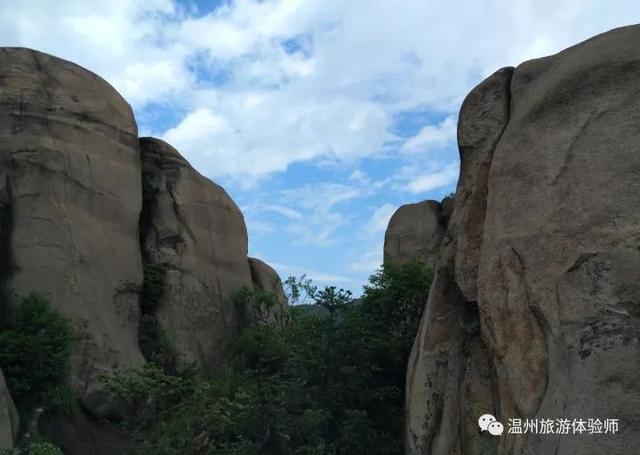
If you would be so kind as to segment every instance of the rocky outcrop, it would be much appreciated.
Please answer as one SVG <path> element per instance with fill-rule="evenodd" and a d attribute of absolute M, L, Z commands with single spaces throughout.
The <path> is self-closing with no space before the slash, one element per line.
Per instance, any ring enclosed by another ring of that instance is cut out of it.
<path fill-rule="evenodd" d="M 282 284 L 281 280 L 277 272 L 269 265 L 260 259 L 249 257 L 249 262 L 251 273 L 253 288 L 263 290 L 275 294 L 279 307 L 285 307 L 288 303 Z"/>
<path fill-rule="evenodd" d="M 640 139 L 640 26 L 613 30 L 552 56 L 498 71 L 473 90 L 462 105 L 458 132 L 461 166 L 453 212 L 441 245 L 434 280 L 408 366 L 407 391 L 406 449 L 408 454 L 629 454 L 638 448 L 640 437 L 635 429 L 640 423 L 640 397 L 638 390 L 640 355 L 640 165 L 638 146 Z M 551 419 L 619 419 L 618 434 L 507 434 L 509 418 Z M 505 425 L 505 434 L 500 438 L 478 431 L 477 418 L 489 412 Z"/>
<path fill-rule="evenodd" d="M 461 173 L 447 230 L 439 249 L 436 271 L 417 337 L 410 356 L 407 377 L 407 452 L 413 454 L 456 454 L 495 453 L 498 441 L 478 432 L 476 417 L 494 411 L 492 368 L 486 345 L 480 335 L 480 322 L 476 301 L 464 297 L 463 283 L 469 283 L 473 289 L 476 266 L 472 259 L 479 256 L 478 239 L 482 238 L 488 168 L 493 150 L 490 144 L 498 139 L 507 120 L 509 100 L 508 91 L 512 70 L 504 69 L 495 73 L 470 93 L 463 105 L 460 116 L 458 134 L 461 158 Z"/>
<path fill-rule="evenodd" d="M 143 166 L 143 177 L 145 196 L 144 208 L 141 220 L 141 235 L 143 252 L 146 263 L 165 266 L 165 291 L 153 310 L 159 326 L 173 343 L 177 356 L 178 366 L 184 366 L 194 362 L 205 370 L 216 370 L 235 329 L 235 311 L 232 300 L 233 294 L 243 287 L 252 287 L 252 274 L 247 257 L 248 241 L 243 215 L 236 205 L 222 188 L 199 174 L 174 148 L 159 139 L 141 138 L 140 143 Z"/>
<path fill-rule="evenodd" d="M 130 106 L 101 78 L 74 64 L 39 52 L 20 48 L 0 48 L 0 236 L 0 277 L 2 312 L 4 322 L 10 322 L 20 296 L 32 290 L 49 295 L 51 304 L 73 320 L 79 334 L 72 361 L 72 381 L 85 406 L 95 412 L 103 412 L 103 393 L 98 378 L 107 372 L 139 366 L 144 362 L 136 341 L 139 313 L 137 289 L 143 280 L 138 234 L 138 220 L 142 201 L 137 128 Z"/>
<path fill-rule="evenodd" d="M 18 436 L 19 426 L 19 416 L 12 398 L 9 391 L 2 371 L 0 369 L 0 450 L 13 448 Z"/>
<path fill-rule="evenodd" d="M 11 327 L 21 297 L 32 290 L 47 295 L 52 306 L 71 319 L 75 332 L 70 383 L 81 402 L 82 414 L 66 417 L 45 414 L 39 429 L 60 444 L 68 454 L 122 453 L 124 443 L 105 419 L 119 414 L 101 379 L 110 373 L 142 366 L 157 336 L 170 349 L 177 367 L 194 363 L 207 373 L 216 372 L 239 324 L 233 297 L 242 287 L 270 289 L 283 296 L 281 284 L 268 280 L 273 270 L 260 261 L 247 258 L 247 233 L 242 213 L 223 189 L 199 174 L 173 147 L 157 139 L 137 137 L 137 127 L 131 108 L 105 80 L 74 64 L 30 49 L 0 47 L 0 327 Z M 6 446 L 16 430 L 18 419 L 3 381 L 0 382 L 2 444 Z"/>
<path fill-rule="evenodd" d="M 385 234 L 384 249 L 384 262 L 402 263 L 412 259 L 418 259 L 433 269 L 437 261 L 438 251 L 446 227 L 441 204 L 436 201 L 429 200 L 418 203 L 403 205 L 392 215 Z"/>
<path fill-rule="evenodd" d="M 244 307 L 244 326 L 252 322 L 260 322 L 259 319 L 266 319 L 266 322 L 279 324 L 285 321 L 282 317 L 286 315 L 285 311 L 288 304 L 288 300 L 285 294 L 282 282 L 276 271 L 266 263 L 259 259 L 250 257 L 249 262 L 251 272 L 253 289 L 256 291 L 263 291 L 272 296 L 271 302 L 267 308 L 259 308 L 261 315 L 253 314 Z"/>

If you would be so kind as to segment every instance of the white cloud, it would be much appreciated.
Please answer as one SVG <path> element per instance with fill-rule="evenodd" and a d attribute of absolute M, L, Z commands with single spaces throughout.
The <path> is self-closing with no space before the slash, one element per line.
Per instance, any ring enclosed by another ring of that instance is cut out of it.
<path fill-rule="evenodd" d="M 350 271 L 358 273 L 371 274 L 382 264 L 383 258 L 383 252 L 384 234 L 387 228 L 389 220 L 398 207 L 389 203 L 384 203 L 374 209 L 369 219 L 364 226 L 359 235 L 360 246 L 352 248 L 351 256 L 354 258 L 349 262 L 347 267 Z"/>
<path fill-rule="evenodd" d="M 377 234 L 386 230 L 389 221 L 394 212 L 396 211 L 397 207 L 389 203 L 386 203 L 375 209 L 369 221 L 368 225 L 368 229 L 372 234 Z"/>
<path fill-rule="evenodd" d="M 312 162 L 318 169 L 358 169 L 338 183 L 321 182 L 314 174 L 313 184 L 299 185 L 300 174 L 263 198 L 265 191 L 238 192 L 253 202 L 244 209 L 251 238 L 258 238 L 258 249 L 279 250 L 287 260 L 306 264 L 307 245 L 317 246 L 313 254 L 327 252 L 322 265 L 333 274 L 286 266 L 290 270 L 305 271 L 318 280 L 353 283 L 348 273 L 371 273 L 382 261 L 383 226 L 392 209 L 386 202 L 408 193 L 420 195 L 454 184 L 459 172 L 455 147 L 455 118 L 462 98 L 473 86 L 496 69 L 555 52 L 611 28 L 640 20 L 640 2 L 629 0 L 607 2 L 592 0 L 515 0 L 511 1 L 469 0 L 457 2 L 414 0 L 237 0 L 204 15 L 196 15 L 190 2 L 171 0 L 122 0 L 98 1 L 1 0 L 0 5 L 0 46 L 27 46 L 76 62 L 105 78 L 133 105 L 142 131 L 169 140 L 201 173 L 243 189 L 265 188 L 294 163 Z M 430 112 L 445 121 L 422 126 L 416 135 L 404 141 L 398 118 L 410 118 L 412 112 Z M 375 194 L 375 209 L 364 215 L 356 209 Z M 369 169 L 370 157 L 383 158 Z M 302 251 L 297 259 L 290 259 L 291 250 Z M 436 149 L 443 153 L 419 153 Z"/>
<path fill-rule="evenodd" d="M 450 163 L 443 168 L 425 175 L 421 175 L 413 179 L 407 184 L 405 188 L 412 193 L 422 193 L 449 185 L 455 182 L 459 175 L 459 167 L 458 163 Z"/>
<path fill-rule="evenodd" d="M 283 206 L 279 205 L 268 204 L 264 205 L 258 207 L 259 210 L 262 210 L 274 212 L 284 216 L 290 219 L 299 220 L 303 218 L 303 216 L 301 212 L 288 207 Z"/>
<path fill-rule="evenodd" d="M 248 237 L 250 241 L 257 236 L 266 236 L 272 234 L 276 231 L 276 227 L 272 224 L 264 221 L 251 218 L 246 218 L 245 221 L 247 226 L 248 232 Z"/>
<path fill-rule="evenodd" d="M 301 276 L 299 275 L 305 274 L 309 278 L 316 282 L 321 282 L 350 283 L 358 281 L 350 277 L 328 273 L 298 266 L 269 262 L 272 267 L 281 273 L 288 275 Z"/>
<path fill-rule="evenodd" d="M 360 169 L 355 169 L 350 175 L 348 179 L 351 181 L 362 182 L 360 183 L 365 183 L 369 182 L 369 178 L 367 174 L 367 173 Z"/>
<path fill-rule="evenodd" d="M 230 130 L 230 126 L 224 118 L 214 114 L 210 109 L 204 108 L 200 108 L 189 114 L 177 127 L 170 129 L 166 132 L 164 137 L 169 141 L 186 142 L 193 140 L 200 134 L 206 134 L 209 139 L 214 137 Z"/>
<path fill-rule="evenodd" d="M 285 199 L 302 207 L 308 209 L 318 212 L 325 212 L 340 203 L 361 197 L 366 193 L 366 189 L 357 185 L 350 185 L 338 183 L 321 183 L 319 184 L 306 184 L 299 187 L 288 189 L 282 192 Z"/>
<path fill-rule="evenodd" d="M 409 139 L 403 144 L 402 149 L 411 152 L 427 150 L 431 148 L 440 147 L 447 145 L 455 145 L 456 134 L 457 130 L 457 118 L 454 116 L 449 116 L 440 123 L 435 125 L 427 125 L 417 134 Z"/>
<path fill-rule="evenodd" d="M 301 216 L 291 217 L 285 228 L 295 244 L 306 244 L 320 246 L 330 246 L 345 240 L 340 231 L 351 223 L 353 217 L 350 213 L 349 203 L 372 195 L 377 190 L 363 182 L 337 183 L 328 183 L 306 184 L 282 190 L 276 198 Z"/>
<path fill-rule="evenodd" d="M 369 275 L 375 272 L 379 268 L 383 261 L 383 248 L 379 245 L 374 245 L 367 250 L 358 254 L 354 260 L 348 264 L 348 269 L 357 273 L 361 273 Z"/>
<path fill-rule="evenodd" d="M 470 0 L 462 3 L 404 0 L 401 5 L 387 0 L 281 0 L 265 1 L 239 0 L 198 18 L 186 7 L 172 0 L 90 2 L 75 0 L 54 3 L 43 0 L 4 0 L 0 5 L 0 44 L 33 47 L 75 61 L 108 79 L 140 112 L 153 102 L 168 106 L 182 117 L 165 134 L 206 176 L 224 176 L 246 181 L 286 169 L 291 163 L 312 160 L 352 161 L 362 157 L 388 152 L 388 143 L 398 139 L 392 134 L 396 113 L 423 108 L 455 116 L 461 97 L 479 80 L 499 67 L 551 53 L 610 28 L 640 19 L 640 2 L 629 0 L 619 2 L 528 0 L 500 2 Z M 445 142 L 452 130 L 449 118 L 444 124 L 427 126 L 404 146 L 408 150 L 422 150 Z M 194 128 L 194 120 L 204 116 L 207 111 L 228 129 Z M 201 75 L 222 74 L 224 88 L 219 90 L 220 81 L 210 81 Z M 291 42 L 301 42 L 300 50 L 284 46 Z"/>

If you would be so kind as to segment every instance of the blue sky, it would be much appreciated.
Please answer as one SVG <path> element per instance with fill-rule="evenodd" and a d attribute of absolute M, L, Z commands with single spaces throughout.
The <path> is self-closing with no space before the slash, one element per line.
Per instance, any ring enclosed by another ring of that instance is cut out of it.
<path fill-rule="evenodd" d="M 224 186 L 241 208 L 247 221 L 251 254 L 271 263 L 283 277 L 305 273 L 320 282 L 358 291 L 381 261 L 384 230 L 393 211 L 402 204 L 438 198 L 454 190 L 459 170 L 455 134 L 458 109 L 467 91 L 496 69 L 552 53 L 611 28 L 638 22 L 640 3 L 636 1 L 467 0 L 458 3 L 426 0 L 242 0 L 234 1 L 112 0 L 108 2 L 24 0 L 4 0 L 0 5 L 0 45 L 32 47 L 73 61 L 103 76 L 133 105 L 141 134 L 164 138 L 182 152 L 200 172 Z"/>

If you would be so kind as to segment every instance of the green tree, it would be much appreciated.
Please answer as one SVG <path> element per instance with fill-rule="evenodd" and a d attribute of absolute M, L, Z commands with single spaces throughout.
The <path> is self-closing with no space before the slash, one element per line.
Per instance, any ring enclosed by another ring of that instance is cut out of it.
<path fill-rule="evenodd" d="M 212 378 L 201 377 L 195 374 L 187 378 L 179 373 L 171 375 L 152 364 L 141 371 L 117 375 L 109 379 L 113 391 L 140 414 L 131 413 L 137 440 L 141 440 L 140 453 L 175 454 L 256 454 L 275 441 L 287 445 L 285 450 L 298 455 L 386 455 L 402 453 L 404 392 L 406 364 L 431 282 L 431 272 L 416 260 L 400 265 L 386 264 L 371 277 L 360 298 L 354 300 L 348 291 L 331 287 L 318 288 L 306 277 L 287 279 L 284 284 L 291 303 L 309 302 L 325 311 L 298 311 L 304 304 L 282 309 L 286 317 L 276 318 L 270 316 L 276 301 L 273 294 L 247 289 L 242 290 L 235 299 L 236 307 L 247 316 L 246 324 L 235 340 L 232 352 L 219 376 Z"/>
<path fill-rule="evenodd" d="M 6 375 L 9 388 L 14 398 L 18 401 L 27 400 L 35 403 L 45 401 L 53 395 L 60 395 L 60 388 L 65 387 L 68 379 L 70 365 L 69 363 L 73 333 L 70 321 L 58 312 L 51 308 L 46 297 L 37 293 L 31 293 L 23 298 L 17 312 L 16 322 L 14 328 L 0 332 L 0 366 Z"/>

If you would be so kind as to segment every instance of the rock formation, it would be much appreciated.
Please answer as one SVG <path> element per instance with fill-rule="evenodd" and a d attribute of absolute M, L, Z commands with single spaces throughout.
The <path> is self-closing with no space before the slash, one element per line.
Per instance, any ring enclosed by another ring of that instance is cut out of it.
<path fill-rule="evenodd" d="M 10 328 L 22 295 L 34 290 L 48 295 L 51 305 L 72 320 L 78 339 L 73 348 L 71 384 L 88 416 L 55 419 L 45 415 L 45 433 L 60 440 L 67 453 L 118 453 L 117 440 L 97 417 L 113 415 L 117 410 L 100 380 L 105 374 L 142 366 L 149 351 L 149 326 L 172 344 L 177 368 L 193 362 L 208 374 L 217 370 L 239 322 L 232 296 L 243 287 L 274 290 L 282 298 L 282 285 L 266 277 L 276 273 L 263 262 L 247 258 L 247 232 L 241 211 L 222 188 L 199 174 L 173 147 L 157 139 L 137 137 L 137 126 L 130 106 L 112 87 L 96 75 L 72 63 L 25 48 L 0 48 L 0 324 Z M 2 445 L 15 428 L 10 396 L 0 387 Z M 116 447 L 100 452 L 100 438 L 106 434 Z"/>
<path fill-rule="evenodd" d="M 640 446 L 640 388 L 640 342 L 640 154 L 638 150 L 640 124 L 640 27 L 632 26 L 605 33 L 555 55 L 500 70 L 478 85 L 467 97 L 461 109 L 458 129 L 461 169 L 453 212 L 440 248 L 436 273 L 408 366 L 407 393 L 406 450 L 407 454 L 630 454 Z M 618 434 L 507 434 L 509 418 L 551 419 L 619 419 Z M 497 438 L 479 430 L 476 419 L 487 412 L 505 424 L 505 435 Z"/>
<path fill-rule="evenodd" d="M 8 323 L 20 297 L 31 290 L 49 294 L 51 304 L 73 320 L 81 338 L 75 347 L 73 359 L 73 382 L 86 407 L 96 412 L 102 412 L 104 403 L 99 377 L 107 372 L 139 366 L 143 361 L 137 339 L 139 312 L 137 289 L 142 282 L 142 268 L 138 236 L 138 221 L 142 200 L 137 128 L 130 106 L 104 80 L 76 65 L 39 52 L 20 48 L 0 48 L 0 233 L 2 316 Z"/>
<path fill-rule="evenodd" d="M 384 249 L 384 262 L 404 262 L 411 259 L 419 259 L 432 268 L 437 261 L 438 251 L 445 229 L 445 220 L 443 216 L 441 204 L 436 201 L 429 200 L 414 204 L 403 205 L 394 213 L 390 220 L 385 234 Z"/>
<path fill-rule="evenodd" d="M 252 279 L 253 289 L 257 291 L 264 291 L 274 296 L 275 298 L 268 308 L 259 308 L 259 312 L 263 315 L 253 314 L 244 307 L 244 323 L 259 321 L 262 319 L 272 323 L 278 324 L 284 321 L 281 316 L 286 315 L 285 310 L 288 304 L 288 300 L 284 292 L 283 285 L 276 271 L 270 266 L 259 259 L 250 257 L 249 262 Z"/>
<path fill-rule="evenodd" d="M 165 266 L 166 290 L 154 310 L 160 327 L 174 343 L 179 365 L 186 365 L 193 362 L 207 370 L 215 370 L 231 339 L 235 326 L 235 314 L 232 302 L 233 294 L 243 287 L 252 287 L 252 273 L 247 257 L 248 244 L 247 233 L 242 213 L 222 188 L 199 174 L 173 147 L 158 139 L 142 137 L 140 144 L 143 165 L 144 207 L 141 219 L 141 237 L 145 262 Z"/>
<path fill-rule="evenodd" d="M 2 371 L 0 369 L 0 450 L 13 448 L 17 438 L 19 427 L 19 416 L 12 398 L 10 394 Z"/>
<path fill-rule="evenodd" d="M 260 289 L 275 294 L 276 297 L 280 306 L 286 306 L 288 303 L 278 274 L 273 268 L 261 260 L 259 259 L 250 257 L 249 261 L 252 279 L 252 282 L 254 289 Z"/>

